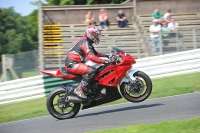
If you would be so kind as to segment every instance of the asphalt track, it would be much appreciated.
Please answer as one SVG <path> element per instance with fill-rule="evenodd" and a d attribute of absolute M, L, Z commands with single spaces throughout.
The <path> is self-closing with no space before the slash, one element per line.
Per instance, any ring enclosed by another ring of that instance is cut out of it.
<path fill-rule="evenodd" d="M 81 133 L 101 129 L 119 127 L 130 125 L 139 124 L 150 123 L 154 123 L 171 120 L 176 120 L 192 118 L 200 115 L 200 93 L 194 93 L 190 94 L 169 97 L 147 100 L 140 103 L 129 103 L 121 104 L 110 106 L 96 108 L 80 111 L 76 117 L 71 119 L 63 120 L 58 120 L 49 115 L 50 116 L 41 117 L 30 119 L 13 122 L 1 124 L 0 127 L 0 133 Z"/>

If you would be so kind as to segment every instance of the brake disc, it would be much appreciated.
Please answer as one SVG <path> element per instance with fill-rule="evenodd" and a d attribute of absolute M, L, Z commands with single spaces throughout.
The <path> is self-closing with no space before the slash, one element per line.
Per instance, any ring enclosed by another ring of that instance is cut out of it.
<path fill-rule="evenodd" d="M 142 80 L 137 78 L 135 81 L 135 84 L 128 85 L 128 89 L 127 87 L 128 90 L 126 90 L 132 94 L 132 95 L 136 95 L 141 94 L 144 90 L 144 84 Z"/>

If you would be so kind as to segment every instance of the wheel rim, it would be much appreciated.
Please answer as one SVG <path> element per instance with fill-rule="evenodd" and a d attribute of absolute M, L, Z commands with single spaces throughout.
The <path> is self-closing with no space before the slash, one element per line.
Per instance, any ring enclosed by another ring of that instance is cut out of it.
<path fill-rule="evenodd" d="M 65 92 L 57 92 L 54 96 L 52 100 L 52 106 L 55 114 L 60 115 L 67 115 L 71 113 L 71 111 L 72 113 L 75 106 L 75 104 L 70 102 L 62 102 L 66 94 Z"/>
<path fill-rule="evenodd" d="M 124 90 L 127 95 L 131 98 L 139 98 L 143 97 L 146 93 L 148 89 L 148 85 L 145 79 L 146 78 L 144 78 L 140 75 L 134 76 L 136 78 L 135 81 L 136 83 L 134 85 L 130 83 L 126 83 L 125 85 L 125 89 Z"/>

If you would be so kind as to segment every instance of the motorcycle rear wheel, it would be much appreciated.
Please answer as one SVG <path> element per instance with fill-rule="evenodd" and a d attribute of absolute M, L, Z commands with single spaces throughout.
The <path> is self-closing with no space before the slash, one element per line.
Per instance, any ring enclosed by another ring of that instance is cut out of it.
<path fill-rule="evenodd" d="M 62 102 L 64 97 L 66 93 L 66 90 L 60 87 L 58 88 L 57 88 L 51 91 L 47 98 L 46 105 L 49 112 L 52 116 L 56 118 L 61 120 L 63 119 L 74 118 L 72 117 L 76 116 L 80 109 L 81 104 L 79 103 L 74 103 Z"/>
<path fill-rule="evenodd" d="M 150 95 L 152 91 L 152 82 L 148 75 L 143 72 L 139 71 L 133 74 L 135 75 L 132 75 L 136 78 L 135 83 L 134 85 L 130 83 L 124 82 L 120 85 L 120 91 L 123 97 L 127 100 L 131 102 L 141 102 L 147 99 Z"/>

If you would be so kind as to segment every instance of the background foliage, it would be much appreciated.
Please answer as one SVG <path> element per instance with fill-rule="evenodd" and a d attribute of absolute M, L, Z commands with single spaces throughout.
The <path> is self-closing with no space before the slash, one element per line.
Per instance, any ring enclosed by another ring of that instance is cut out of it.
<path fill-rule="evenodd" d="M 33 31 L 32 33 L 32 29 L 33 23 L 28 19 L 27 18 L 29 17 L 23 17 L 19 14 L 14 11 L 12 7 L 11 7 L 7 9 L 2 9 L 0 8 L 0 50 L 0 55 L 3 54 L 9 54 L 16 53 L 24 51 L 27 51 L 38 48 L 37 47 L 37 34 L 34 35 Z"/>
<path fill-rule="evenodd" d="M 11 54 L 28 51 L 37 49 L 38 45 L 38 17 L 38 10 L 35 10 L 27 16 L 22 16 L 14 11 L 13 7 L 9 7 L 11 8 L 0 8 L 0 55 L 5 54 Z M 44 6 L 63 5 L 77 5 L 96 4 L 119 4 L 125 1 L 126 0 L 46 0 L 46 2 L 41 4 Z M 37 3 L 42 1 L 39 0 L 37 1 L 32 3 L 32 4 L 37 6 Z"/>
<path fill-rule="evenodd" d="M 127 0 L 46 0 L 47 2 L 46 6 L 47 5 L 79 5 L 94 4 L 119 4 Z"/>

